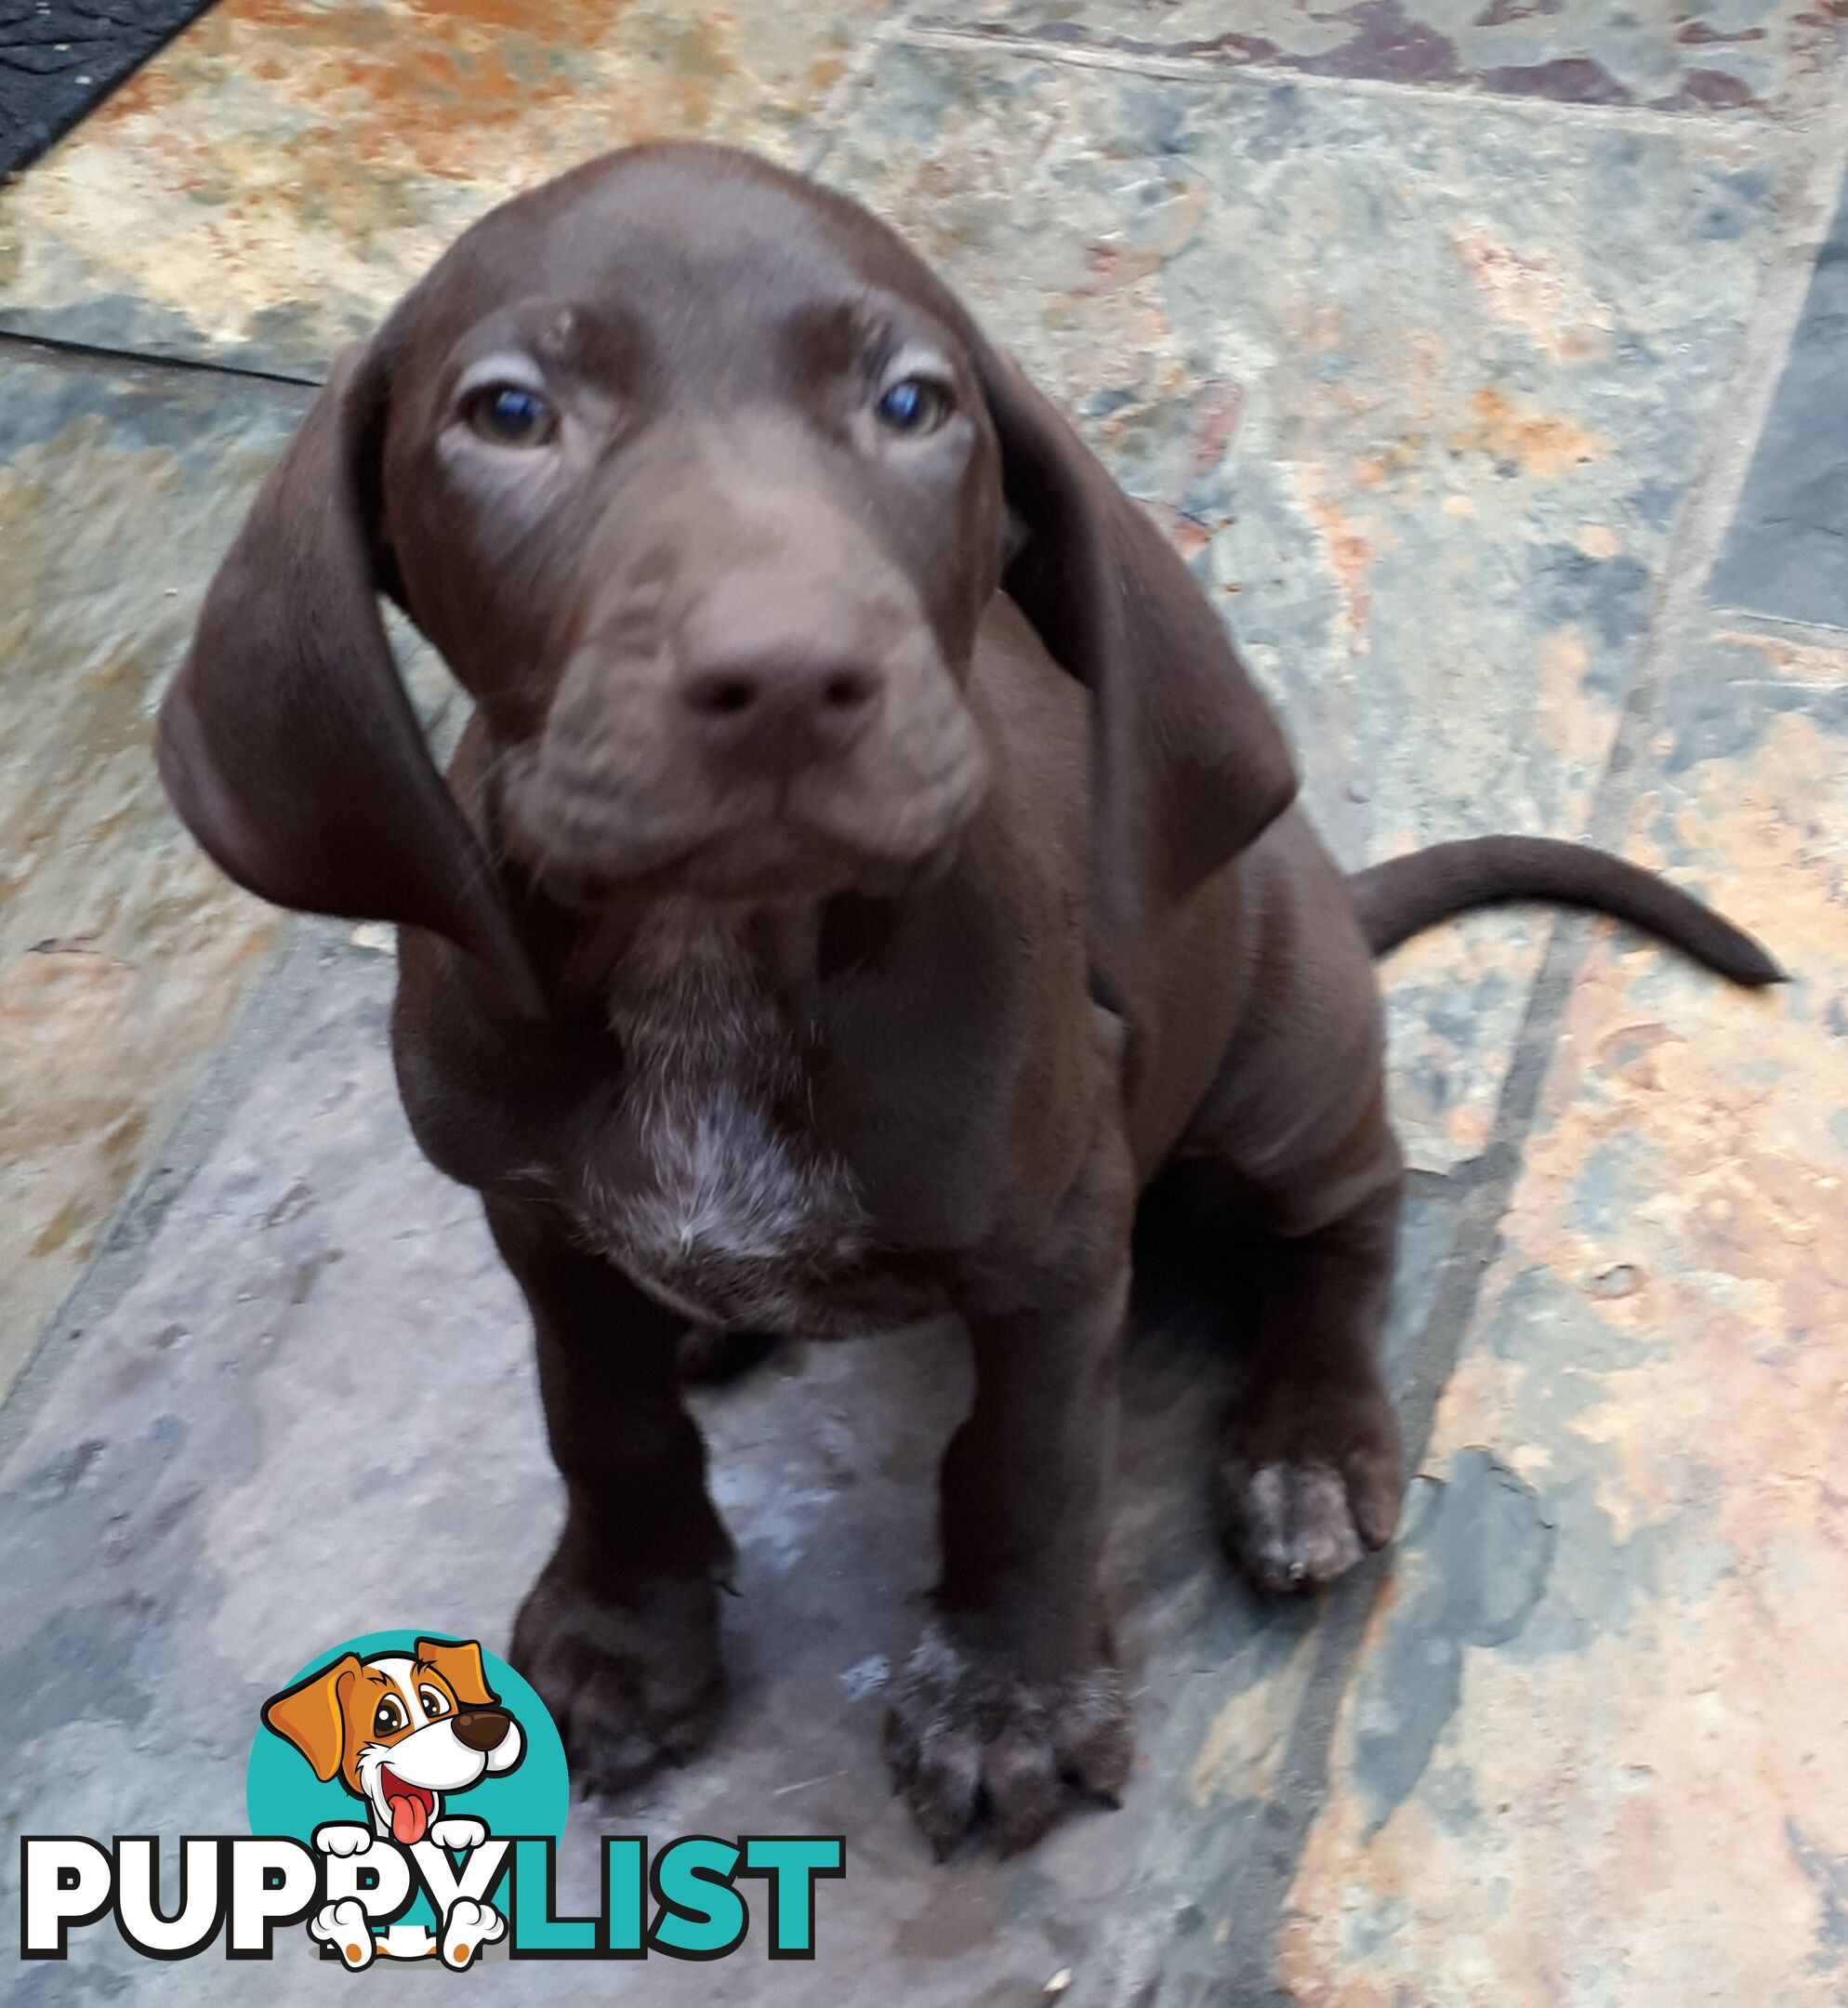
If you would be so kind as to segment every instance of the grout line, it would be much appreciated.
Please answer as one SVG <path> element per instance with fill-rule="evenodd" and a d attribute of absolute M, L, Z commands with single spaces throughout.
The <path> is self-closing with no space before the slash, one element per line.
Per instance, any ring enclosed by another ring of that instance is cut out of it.
<path fill-rule="evenodd" d="M 205 359 L 110 348 L 50 336 L 0 329 L 0 361 L 27 360 L 88 372 L 144 374 L 154 376 L 225 378 L 276 393 L 315 393 L 321 387 L 317 379 Z"/>
<path fill-rule="evenodd" d="M 1806 166 L 1795 170 L 1786 219 L 1768 253 L 1757 297 L 1746 320 L 1736 363 L 1716 398 L 1707 441 L 1666 556 L 1646 648 L 1629 689 L 1613 746 L 1588 816 L 1587 841 L 1619 843 L 1637 794 L 1659 699 L 1699 625 L 1712 626 L 1704 593 L 1707 575 L 1732 518 L 1809 288 L 1815 256 L 1848 173 L 1848 74 L 1814 126 Z M 1440 1403 L 1474 1318 L 1577 978 L 1597 924 L 1582 917 L 1565 916 L 1554 921 L 1516 1040 L 1478 1183 L 1468 1191 L 1423 1329 L 1407 1354 L 1401 1402 L 1409 1477 L 1424 1463 Z M 1304 1846 L 1327 1800 L 1336 1724 L 1387 1569 L 1377 1560 L 1331 1598 L 1305 1700 L 1294 1723 L 1265 1811 L 1266 1840 L 1245 1856 L 1228 1902 L 1231 1916 L 1259 1921 L 1240 1937 L 1214 2001 L 1221 2008 L 1283 2008 L 1288 1999 L 1275 1979 L 1277 1941 Z"/>
<path fill-rule="evenodd" d="M 862 43 L 851 62 L 826 93 L 817 119 L 817 138 L 799 164 L 799 172 L 811 178 L 818 177 L 831 153 L 851 103 L 868 85 L 880 56 L 904 33 L 908 0 L 886 0 L 880 15 Z"/>
<path fill-rule="evenodd" d="M 1195 84 L 1250 82 L 1268 87 L 1286 85 L 1348 97 L 1378 98 L 1429 106 L 1435 101 L 1522 113 L 1551 123 L 1561 120 L 1657 133 L 1704 132 L 1776 149 L 1790 138 L 1789 129 L 1767 116 L 1667 111 L 1631 105 L 1593 104 L 1486 89 L 1466 84 L 1420 84 L 1377 77 L 1334 75 L 1266 61 L 1230 61 L 1217 56 L 1139 52 L 1038 37 L 1025 33 L 930 25 L 904 25 L 895 38 L 912 46 L 967 54 L 980 52 Z"/>

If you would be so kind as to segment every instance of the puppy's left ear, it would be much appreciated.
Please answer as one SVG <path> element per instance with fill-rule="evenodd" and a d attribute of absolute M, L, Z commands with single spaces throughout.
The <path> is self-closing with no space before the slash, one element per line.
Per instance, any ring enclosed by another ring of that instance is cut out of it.
<path fill-rule="evenodd" d="M 1136 1024 L 1146 1016 L 1150 940 L 1172 910 L 1209 875 L 1247 847 L 1290 804 L 1300 783 L 1286 739 L 1196 581 L 1148 517 L 1123 493 L 1061 414 L 1010 359 L 978 339 L 975 358 L 1001 456 L 1005 496 L 1014 541 L 1001 582 L 1058 662 L 1089 689 L 1093 699 L 1092 947 L 1106 1002 Z"/>
<path fill-rule="evenodd" d="M 433 1668 L 448 1684 L 462 1707 L 485 1707 L 496 1704 L 498 1699 L 487 1684 L 483 1658 L 478 1643 L 471 1641 L 454 1642 L 418 1638 L 415 1645 L 415 1658 Z"/>

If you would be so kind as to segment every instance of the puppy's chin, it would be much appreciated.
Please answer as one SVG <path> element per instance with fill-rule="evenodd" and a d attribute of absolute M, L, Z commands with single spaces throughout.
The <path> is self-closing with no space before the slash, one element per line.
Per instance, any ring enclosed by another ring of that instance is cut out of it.
<path fill-rule="evenodd" d="M 646 899 L 670 896 L 762 909 L 806 907 L 846 892 L 889 898 L 940 876 L 956 853 L 963 824 L 919 853 L 891 856 L 781 820 L 747 824 L 682 844 L 667 859 L 612 852 L 591 860 L 567 860 L 552 855 L 529 866 L 535 883 L 556 906 L 588 916 Z"/>

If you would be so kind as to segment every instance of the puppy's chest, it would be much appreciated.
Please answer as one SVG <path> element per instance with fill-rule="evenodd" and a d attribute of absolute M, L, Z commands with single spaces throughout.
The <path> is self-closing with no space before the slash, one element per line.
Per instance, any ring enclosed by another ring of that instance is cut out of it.
<path fill-rule="evenodd" d="M 579 1222 L 594 1242 L 640 1285 L 692 1317 L 733 1328 L 824 1328 L 842 1312 L 840 1285 L 865 1263 L 868 1226 L 851 1170 L 814 1133 L 798 1036 L 733 922 L 679 907 L 650 920 L 630 946 L 608 1005 L 608 1022 L 624 1052 L 625 1090 L 619 1112 L 590 1151 L 578 1196 Z"/>

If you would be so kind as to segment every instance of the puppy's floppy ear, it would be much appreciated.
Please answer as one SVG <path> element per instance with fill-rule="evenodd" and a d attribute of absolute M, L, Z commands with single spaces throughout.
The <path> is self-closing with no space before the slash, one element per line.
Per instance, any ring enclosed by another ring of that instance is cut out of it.
<path fill-rule="evenodd" d="M 404 922 L 442 934 L 498 972 L 514 1002 L 537 1010 L 535 980 L 495 888 L 483 851 L 438 774 L 392 658 L 376 601 L 378 463 L 389 389 L 389 330 L 369 346 L 347 351 L 257 495 L 245 523 L 210 586 L 191 648 L 160 710 L 157 750 L 162 777 L 181 818 L 218 865 L 242 885 L 279 905 L 337 916 Z"/>
<path fill-rule="evenodd" d="M 361 1670 L 362 1661 L 350 1650 L 319 1672 L 267 1700 L 260 1712 L 264 1724 L 294 1745 L 310 1763 L 318 1779 L 325 1783 L 336 1776 L 343 1761 L 345 1738 L 344 1701 L 346 1690 Z"/>
<path fill-rule="evenodd" d="M 1013 538 L 1002 583 L 1058 662 L 1091 690 L 1094 710 L 1092 944 L 1105 1000 L 1135 1023 L 1143 1017 L 1149 939 L 1169 911 L 1212 872 L 1253 841 L 1293 799 L 1299 781 L 1286 739 L 1196 582 L 1151 521 L 1117 486 L 1068 423 L 1009 358 L 978 340 L 975 356 L 1001 455 L 1005 495 Z"/>
<path fill-rule="evenodd" d="M 462 1708 L 495 1705 L 497 1698 L 487 1684 L 483 1658 L 478 1643 L 472 1641 L 454 1642 L 419 1638 L 414 1648 L 416 1660 L 434 1669 L 449 1685 Z"/>

